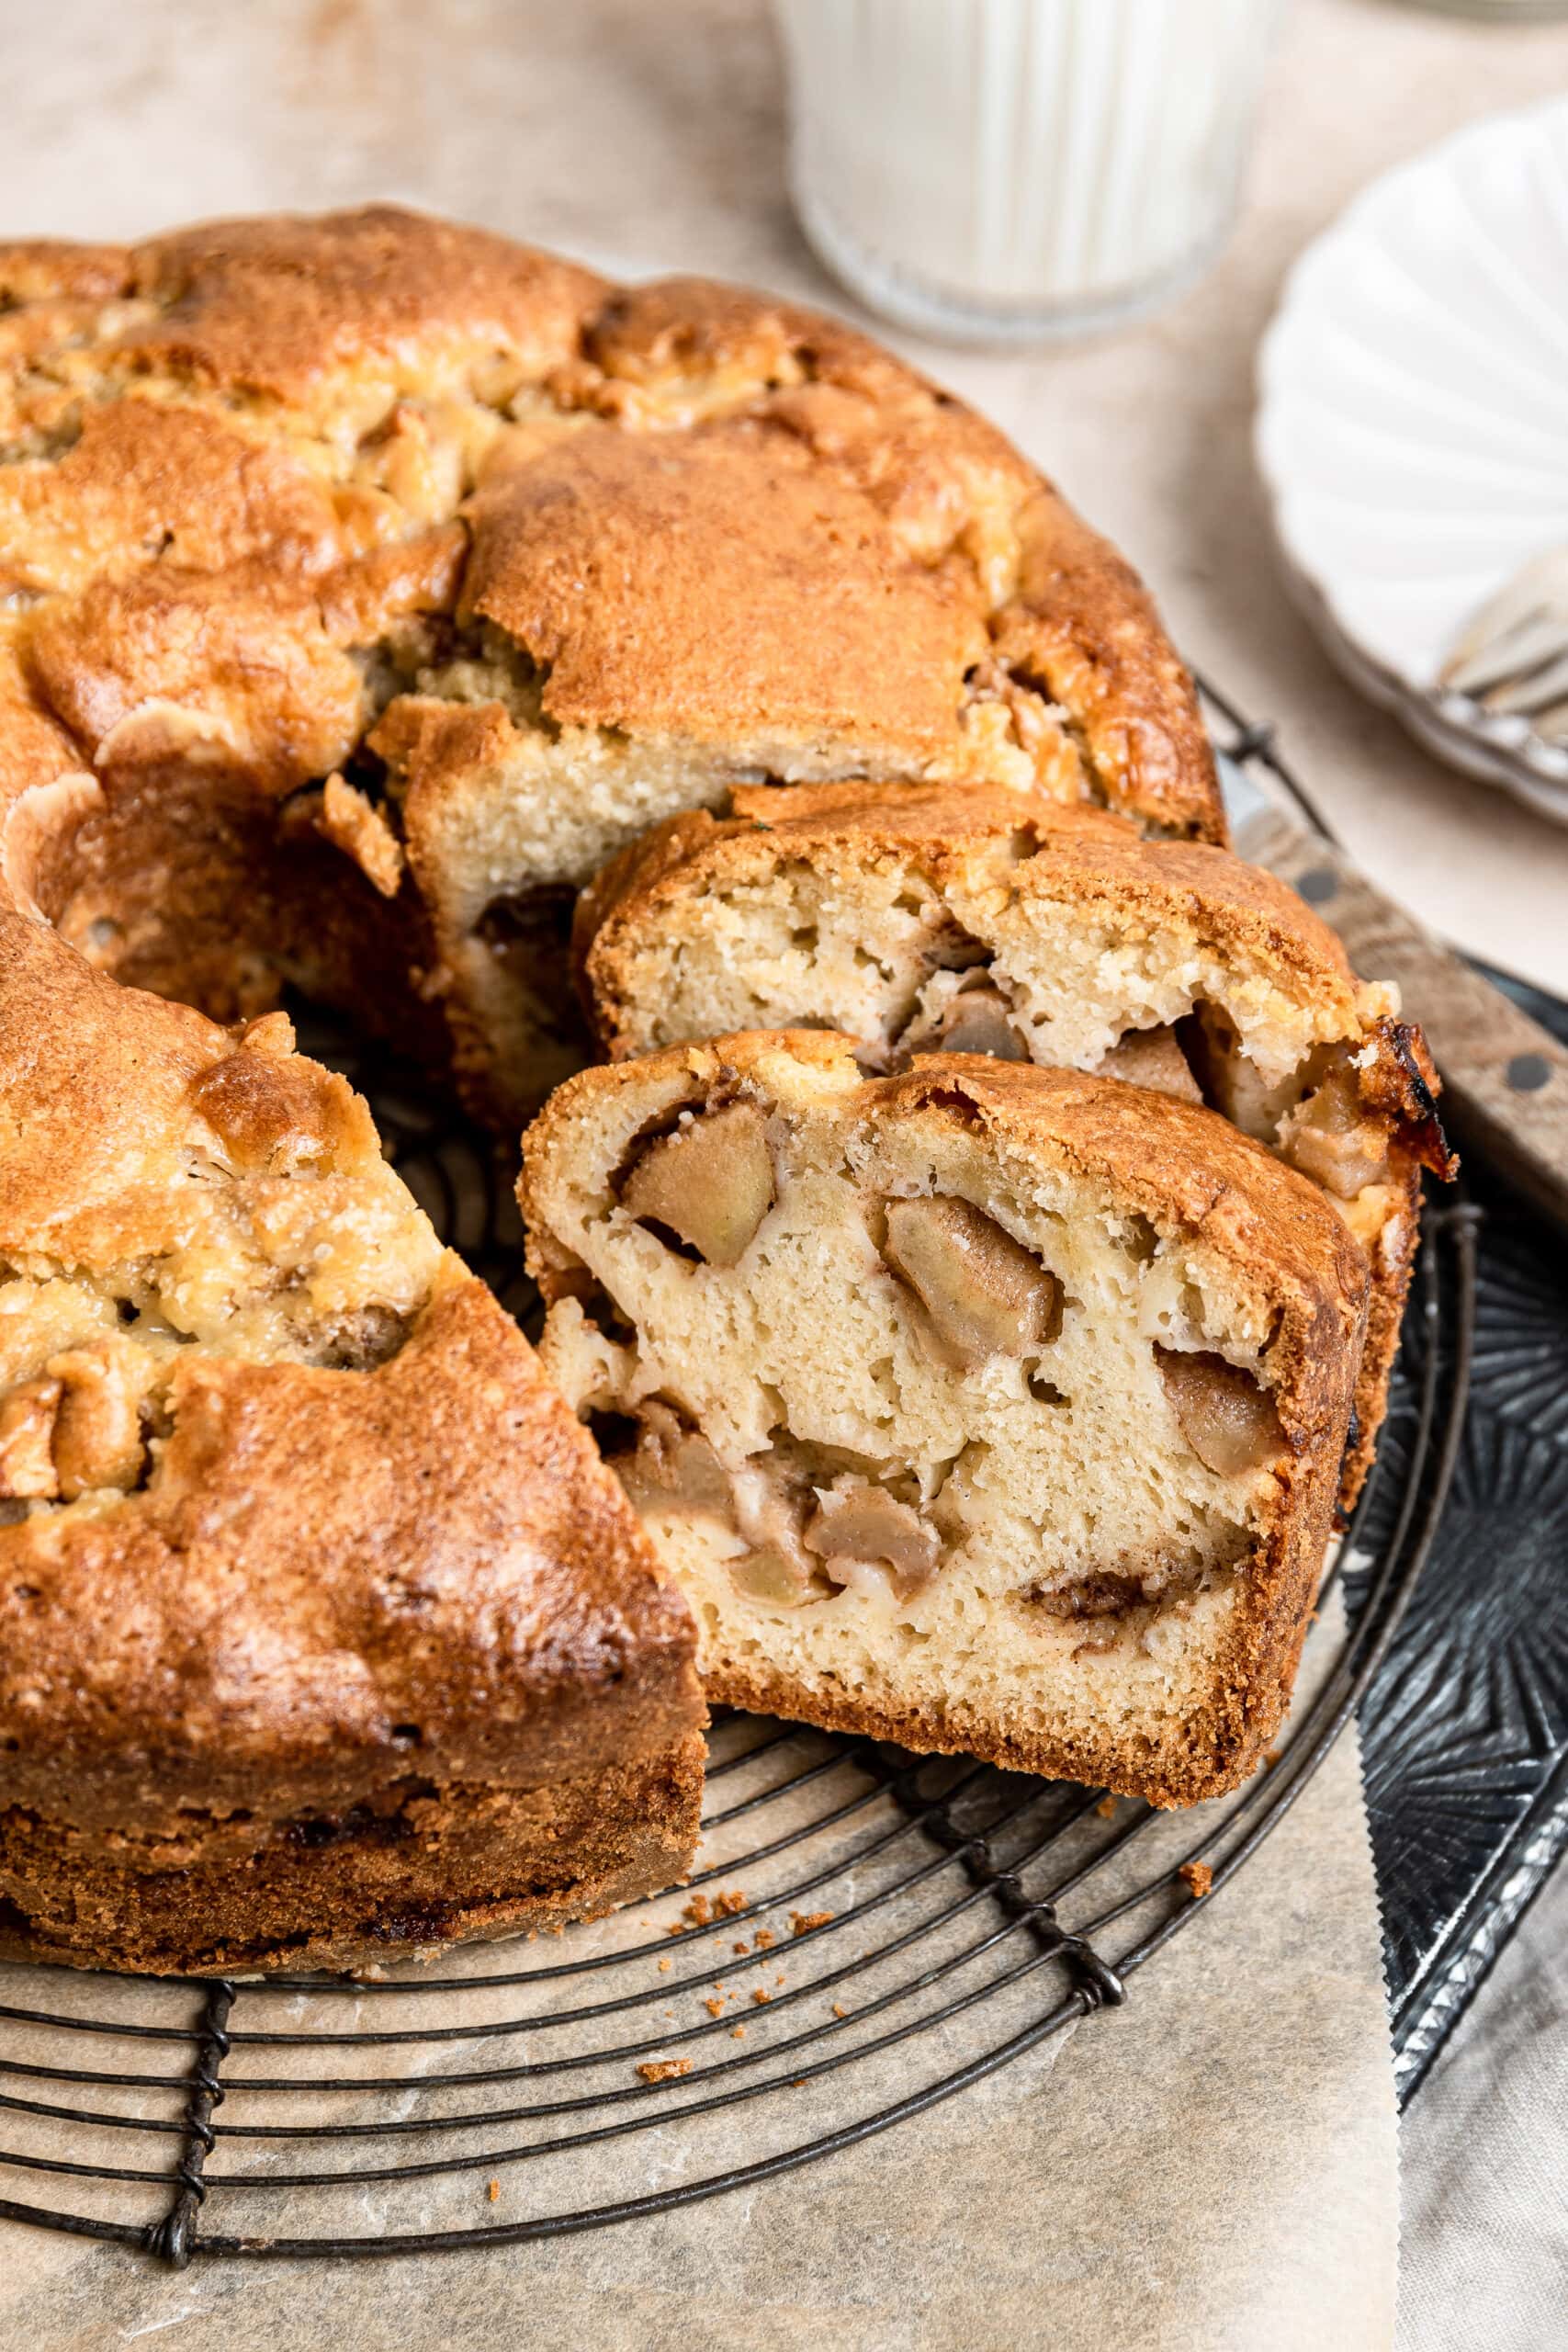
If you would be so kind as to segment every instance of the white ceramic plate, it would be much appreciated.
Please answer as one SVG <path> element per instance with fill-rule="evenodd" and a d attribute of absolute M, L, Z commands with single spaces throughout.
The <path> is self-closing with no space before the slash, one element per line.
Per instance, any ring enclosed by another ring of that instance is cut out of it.
<path fill-rule="evenodd" d="M 1510 786 L 1548 814 L 1568 823 L 1568 752 L 1438 685 L 1438 671 L 1463 624 L 1534 553 L 1568 540 L 1568 96 L 1477 123 L 1372 184 L 1297 263 L 1260 352 L 1257 449 L 1289 575 L 1331 653 L 1357 684 L 1398 713 L 1426 744 L 1468 772 Z"/>

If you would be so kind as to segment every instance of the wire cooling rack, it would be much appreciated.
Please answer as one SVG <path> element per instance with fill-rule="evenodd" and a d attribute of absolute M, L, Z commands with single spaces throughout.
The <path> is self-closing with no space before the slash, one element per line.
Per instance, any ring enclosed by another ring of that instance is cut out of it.
<path fill-rule="evenodd" d="M 1401 1365 L 1401 1442 L 1380 1459 L 1343 1546 L 1360 1600 L 1350 1630 L 1270 1767 L 1234 1798 L 1184 1818 L 1076 1787 L 732 1714 L 713 1728 L 699 1869 L 687 1887 L 548 1943 L 457 1951 L 433 1970 L 398 1969 L 372 1981 L 313 1978 L 176 1984 L 41 1969 L 8 1971 L 0 2008 L 0 2165 L 35 2188 L 34 2201 L 0 2199 L 0 2216 L 137 2248 L 177 2267 L 202 2257 L 358 2256 L 532 2241 L 625 2222 L 755 2185 L 911 2120 L 1103 2009 L 1135 1997 L 1138 1974 L 1244 1868 L 1308 1785 L 1379 1672 L 1435 1539 L 1463 1430 L 1475 1315 L 1476 1211 L 1462 1203 L 1433 1214 Z M 445 1234 L 520 1315 L 528 1309 L 509 1172 L 489 1141 L 382 1056 L 339 1039 L 335 1058 L 371 1098 L 391 1156 Z M 636 2190 L 582 2200 L 586 2165 L 616 2143 Z M 433 2197 L 465 2181 L 489 2215 L 471 2227 L 433 2224 Z M 1232 756 L 1269 759 L 1268 734 L 1234 724 Z"/>

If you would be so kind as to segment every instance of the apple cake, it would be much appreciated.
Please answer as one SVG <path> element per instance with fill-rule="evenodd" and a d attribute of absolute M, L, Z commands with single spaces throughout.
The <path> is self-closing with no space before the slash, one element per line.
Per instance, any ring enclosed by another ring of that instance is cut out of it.
<path fill-rule="evenodd" d="M 522 1196 L 535 1273 L 550 1306 L 541 1349 L 547 1369 L 594 1428 L 697 1616 L 702 1670 L 710 1697 L 928 1749 L 953 1749 L 1175 1804 L 1216 1794 L 1247 1773 L 1280 1721 L 1317 1584 L 1345 1447 L 1368 1303 L 1366 1254 L 1320 1189 L 1209 1110 L 1099 1077 L 969 1055 L 919 1056 L 906 1071 L 864 1078 L 848 1037 L 799 1030 L 735 1036 L 584 1071 L 560 1088 L 525 1136 Z"/>
<path fill-rule="evenodd" d="M 293 1048 L 284 991 L 337 1006 L 421 1059 L 504 1126 L 588 1054 L 566 951 L 580 888 L 649 826 L 749 786 L 965 786 L 1116 813 L 1151 839 L 1223 842 L 1224 822 L 1193 690 L 1135 576 L 991 427 L 871 342 L 807 311 L 692 278 L 626 287 L 487 232 L 378 206 L 333 215 L 209 223 L 130 246 L 35 242 L 0 247 L 0 1949 L 51 1960 L 179 1972 L 353 1964 L 597 1910 L 681 1874 L 694 1837 L 703 1722 L 691 1613 L 592 1445 L 502 1313 L 446 1254 L 382 1157 L 365 1105 Z"/>
<path fill-rule="evenodd" d="M 722 809 L 671 819 L 615 859 L 579 902 L 576 945 L 586 1004 L 602 1046 L 615 1058 L 740 1030 L 812 1026 L 851 1034 L 863 1065 L 894 1069 L 920 1052 L 953 1051 L 1095 1071 L 1218 1111 L 1322 1186 L 1368 1251 L 1373 1285 L 1343 1493 L 1347 1508 L 1359 1489 L 1381 1423 L 1418 1233 L 1421 1167 L 1450 1172 L 1435 1106 L 1436 1077 L 1418 1031 L 1400 1020 L 1396 988 L 1357 982 L 1336 935 L 1287 885 L 1213 845 L 1141 838 L 1123 818 L 975 787 L 845 785 L 733 791 Z"/>

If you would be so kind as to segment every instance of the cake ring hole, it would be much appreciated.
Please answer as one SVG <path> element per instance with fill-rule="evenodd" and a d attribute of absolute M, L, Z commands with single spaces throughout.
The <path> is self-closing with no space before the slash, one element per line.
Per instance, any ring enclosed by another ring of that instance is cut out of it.
<path fill-rule="evenodd" d="M 560 1040 L 581 1044 L 583 1059 L 590 1057 L 586 1023 L 568 980 L 572 926 L 580 891 L 569 883 L 540 883 L 525 889 L 499 896 L 491 901 L 473 926 L 473 933 L 536 1013 Z"/>

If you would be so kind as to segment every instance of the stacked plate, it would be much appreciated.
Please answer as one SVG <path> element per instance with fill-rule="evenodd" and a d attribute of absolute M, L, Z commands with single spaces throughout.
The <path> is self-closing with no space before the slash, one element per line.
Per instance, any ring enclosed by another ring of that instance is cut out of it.
<path fill-rule="evenodd" d="M 1511 790 L 1556 820 L 1568 823 L 1568 744 L 1539 737 L 1523 716 L 1495 712 L 1440 684 L 1441 667 L 1475 612 L 1544 549 L 1568 544 L 1568 96 L 1474 125 L 1374 183 L 1298 262 L 1262 348 L 1257 447 L 1291 583 L 1338 667 L 1448 763 Z"/>

